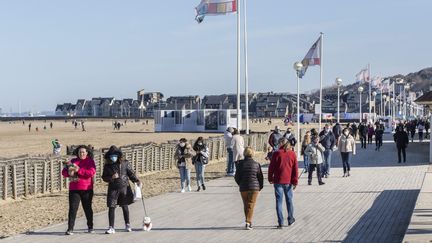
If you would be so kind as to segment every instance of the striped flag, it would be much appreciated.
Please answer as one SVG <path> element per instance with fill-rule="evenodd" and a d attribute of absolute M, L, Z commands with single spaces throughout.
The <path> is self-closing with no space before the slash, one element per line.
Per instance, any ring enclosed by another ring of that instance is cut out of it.
<path fill-rule="evenodd" d="M 319 37 L 319 38 L 312 46 L 307 53 L 302 62 L 303 67 L 299 74 L 299 78 L 302 78 L 305 74 L 307 70 L 308 66 L 321 65 L 321 37 Z"/>
<path fill-rule="evenodd" d="M 380 89 L 382 88 L 382 78 L 379 76 L 375 76 L 372 80 L 372 87 L 374 87 Z"/>
<path fill-rule="evenodd" d="M 356 74 L 356 81 L 359 82 L 367 82 L 369 83 L 370 81 L 369 72 L 368 68 L 365 68 L 360 71 L 360 72 Z"/>
<path fill-rule="evenodd" d="M 196 15 L 195 20 L 199 23 L 201 23 L 206 15 L 222 15 L 230 13 L 235 13 L 237 10 L 237 4 L 236 0 L 202 0 L 200 4 L 195 8 L 196 10 Z"/>

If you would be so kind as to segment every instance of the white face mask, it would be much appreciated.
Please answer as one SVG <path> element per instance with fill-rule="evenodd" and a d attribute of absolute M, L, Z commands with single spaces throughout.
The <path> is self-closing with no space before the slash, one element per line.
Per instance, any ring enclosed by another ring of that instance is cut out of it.
<path fill-rule="evenodd" d="M 185 145 L 184 141 L 183 143 L 182 141 L 179 145 L 180 147 L 184 147 Z"/>
<path fill-rule="evenodd" d="M 117 162 L 118 158 L 118 156 L 116 155 L 111 155 L 110 157 L 111 161 L 116 162 Z"/>
<path fill-rule="evenodd" d="M 345 131 L 347 132 L 344 132 L 344 135 L 347 136 L 349 135 L 349 132 Z"/>
<path fill-rule="evenodd" d="M 199 147 L 200 146 L 204 144 L 201 142 L 198 143 Z"/>

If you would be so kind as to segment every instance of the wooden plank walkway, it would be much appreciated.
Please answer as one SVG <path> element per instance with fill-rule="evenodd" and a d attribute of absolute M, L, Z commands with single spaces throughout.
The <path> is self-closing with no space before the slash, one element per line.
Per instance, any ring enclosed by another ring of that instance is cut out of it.
<path fill-rule="evenodd" d="M 103 242 L 271 242 L 401 242 L 403 238 L 411 217 L 415 203 L 428 167 L 427 163 L 429 143 L 409 144 L 406 164 L 398 164 L 396 150 L 393 143 L 385 143 L 381 151 L 377 153 L 371 145 L 366 150 L 358 149 L 358 153 L 353 159 L 351 177 L 343 179 L 339 153 L 333 153 L 333 167 L 330 178 L 325 179 L 326 185 L 318 186 L 315 176 L 311 187 L 307 185 L 307 176 L 303 175 L 294 194 L 294 202 L 296 223 L 281 230 L 274 229 L 277 222 L 273 187 L 266 182 L 256 205 L 253 225 L 255 229 L 250 231 L 244 230 L 244 219 L 241 199 L 236 185 L 232 177 L 227 177 L 208 182 L 206 192 L 170 193 L 145 200 L 154 225 L 152 232 L 145 232 L 138 230 L 144 213 L 140 201 L 131 206 L 131 222 L 136 231 L 129 233 L 125 232 L 121 209 L 117 209 L 116 220 L 117 233 L 113 235 L 104 235 L 108 221 L 106 212 L 95 215 L 95 234 L 85 233 L 85 218 L 78 219 L 76 225 L 77 233 L 72 236 L 64 236 L 66 223 L 49 227 L 35 232 L 31 232 L 2 240 L 2 242 Z"/>

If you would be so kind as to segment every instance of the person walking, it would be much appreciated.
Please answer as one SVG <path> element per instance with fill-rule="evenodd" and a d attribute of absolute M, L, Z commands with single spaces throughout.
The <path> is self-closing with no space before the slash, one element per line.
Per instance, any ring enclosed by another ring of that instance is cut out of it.
<path fill-rule="evenodd" d="M 396 132 L 393 136 L 397 147 L 398 153 L 398 163 L 401 163 L 401 154 L 402 152 L 404 164 L 405 162 L 406 164 L 406 149 L 408 145 L 409 141 L 407 133 L 404 131 L 403 126 L 401 126 L 401 125 L 397 127 Z"/>
<path fill-rule="evenodd" d="M 129 210 L 128 205 L 133 204 L 133 193 L 129 181 L 130 180 L 140 186 L 140 182 L 132 168 L 130 163 L 125 159 L 121 150 L 115 146 L 113 144 L 104 155 L 105 162 L 102 177 L 103 181 L 108 182 L 107 200 L 109 227 L 105 234 L 114 234 L 115 232 L 114 224 L 115 218 L 115 210 L 118 204 L 122 208 L 125 224 L 125 229 L 128 233 L 132 231 L 130 223 Z"/>
<path fill-rule="evenodd" d="M 309 131 L 307 131 L 303 139 L 302 143 L 301 152 L 301 156 L 302 154 L 304 161 L 303 159 L 304 165 L 304 173 L 307 173 L 309 168 L 309 161 L 310 159 L 308 154 L 304 152 L 306 151 L 305 150 L 310 143 L 311 145 L 311 132 Z"/>
<path fill-rule="evenodd" d="M 280 130 L 279 126 L 275 126 L 275 128 L 269 137 L 268 144 L 272 147 L 272 151 L 276 151 L 278 149 L 278 145 L 279 139 L 283 136 Z"/>
<path fill-rule="evenodd" d="M 311 138 L 311 142 L 307 147 L 305 150 L 305 154 L 307 154 L 310 159 L 309 158 L 310 164 L 309 162 L 308 177 L 308 185 L 312 185 L 312 175 L 314 170 L 316 169 L 318 181 L 318 185 L 322 185 L 326 184 L 322 181 L 322 174 L 321 169 L 322 171 L 323 157 L 323 153 L 325 149 L 319 142 L 319 137 L 317 136 L 312 136 Z"/>
<path fill-rule="evenodd" d="M 363 121 L 359 126 L 358 128 L 359 132 L 359 135 L 361 143 L 361 148 L 362 148 L 366 149 L 367 139 L 366 141 L 367 137 L 367 131 L 368 133 L 367 128 Z"/>
<path fill-rule="evenodd" d="M 375 140 L 376 146 L 375 150 L 378 151 L 380 151 L 381 146 L 382 148 L 383 142 L 384 126 L 383 124 L 379 124 L 377 127 L 377 129 L 375 131 Z"/>
<path fill-rule="evenodd" d="M 234 130 L 232 127 L 228 127 L 225 132 L 224 134 L 225 144 L 227 152 L 227 164 L 226 175 L 229 176 L 233 176 L 234 174 L 235 165 L 234 164 L 233 154 L 232 139 Z"/>
<path fill-rule="evenodd" d="M 257 198 L 259 194 L 263 187 L 263 175 L 260 164 L 253 159 L 254 155 L 254 150 L 250 147 L 246 147 L 244 150 L 244 159 L 239 161 L 237 166 L 237 170 L 235 176 L 235 180 L 239 187 L 244 207 L 245 221 L 245 228 L 248 230 L 254 229 L 252 227 L 252 220 L 255 206 Z"/>
<path fill-rule="evenodd" d="M 268 180 L 270 184 L 273 184 L 275 192 L 276 204 L 276 209 L 278 220 L 278 224 L 277 228 L 282 229 L 284 222 L 283 214 L 282 209 L 282 203 L 284 196 L 288 213 L 288 225 L 292 225 L 295 221 L 294 215 L 293 196 L 293 191 L 296 187 L 298 183 L 298 166 L 297 157 L 294 151 L 292 151 L 291 145 L 287 138 L 282 138 L 279 142 L 279 150 L 274 153 L 271 160 L 268 171 Z"/>
<path fill-rule="evenodd" d="M 372 144 L 373 138 L 375 132 L 374 125 L 370 123 L 369 124 L 367 128 L 367 137 L 368 141 L 367 139 L 368 143 L 367 141 L 368 144 Z"/>
<path fill-rule="evenodd" d="M 294 134 L 292 133 L 292 129 L 290 128 L 289 127 L 284 135 L 285 138 L 287 138 L 291 145 L 292 150 L 294 151 L 294 149 L 297 143 L 297 141 Z"/>
<path fill-rule="evenodd" d="M 351 126 L 351 130 L 352 134 L 351 134 L 354 138 L 355 140 L 357 137 L 358 127 L 356 123 L 354 122 Z"/>
<path fill-rule="evenodd" d="M 197 187 L 197 188 L 198 193 L 201 189 L 206 190 L 205 184 L 204 172 L 205 174 L 205 167 L 208 163 L 209 155 L 209 151 L 208 147 L 204 142 L 204 140 L 202 136 L 198 137 L 195 143 L 194 142 L 193 150 L 195 151 L 195 155 L 192 159 L 192 163 L 194 164 L 196 173 Z"/>
<path fill-rule="evenodd" d="M 233 155 L 234 165 L 235 163 L 233 174 L 235 174 L 237 163 L 239 160 L 243 159 L 244 145 L 244 140 L 242 136 L 240 134 L 238 129 L 236 128 L 234 128 L 233 137 L 231 142 L 233 149 Z"/>
<path fill-rule="evenodd" d="M 424 141 L 423 140 L 423 138 L 424 124 L 422 120 L 421 123 L 420 121 L 417 128 L 418 130 L 418 134 L 420 142 Z"/>
<path fill-rule="evenodd" d="M 174 156 L 177 161 L 177 166 L 179 170 L 181 183 L 181 193 L 184 193 L 186 188 L 188 190 L 186 191 L 191 191 L 190 180 L 190 170 L 192 166 L 192 158 L 194 155 L 194 153 L 191 145 L 187 142 L 186 138 L 181 138 L 179 141 L 178 145 L 176 147 L 176 151 Z"/>
<path fill-rule="evenodd" d="M 347 128 L 343 129 L 343 134 L 338 142 L 338 148 L 340 152 L 343 166 L 343 170 L 344 174 L 343 177 L 349 177 L 350 175 L 350 162 L 352 155 L 355 155 L 356 151 L 356 146 L 354 138 L 350 134 Z"/>
<path fill-rule="evenodd" d="M 424 123 L 425 132 L 426 134 L 425 133 L 425 138 L 430 138 L 430 134 L 429 131 L 430 127 L 430 123 L 427 119 Z"/>
<path fill-rule="evenodd" d="M 81 201 L 87 221 L 88 233 L 94 233 L 93 224 L 93 218 L 92 201 L 94 193 L 93 192 L 93 177 L 96 172 L 96 168 L 92 152 L 86 145 L 80 145 L 72 153 L 77 157 L 66 163 L 62 171 L 62 175 L 67 178 L 70 178 L 69 187 L 69 201 L 68 224 L 68 228 L 65 234 L 68 235 L 73 235 L 76 215 Z"/>
<path fill-rule="evenodd" d="M 412 121 L 411 121 L 408 126 L 408 131 L 410 132 L 411 138 L 411 142 L 414 142 L 415 132 L 416 134 L 416 126 L 414 122 Z"/>
<path fill-rule="evenodd" d="M 334 135 L 336 139 L 337 142 L 342 133 L 342 129 L 341 125 L 337 122 L 333 127 L 332 130 Z"/>
<path fill-rule="evenodd" d="M 329 124 L 326 124 L 324 130 L 320 132 L 319 137 L 321 145 L 325 148 L 324 155 L 324 165 L 322 169 L 322 177 L 326 177 L 326 178 L 330 175 L 331 163 L 331 158 L 334 147 L 335 148 L 336 144 L 336 140 L 334 134 L 333 134 Z"/>

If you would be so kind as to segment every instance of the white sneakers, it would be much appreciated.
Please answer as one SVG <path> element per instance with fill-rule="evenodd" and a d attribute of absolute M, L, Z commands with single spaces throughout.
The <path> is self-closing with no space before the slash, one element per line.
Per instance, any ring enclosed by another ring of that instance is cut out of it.
<path fill-rule="evenodd" d="M 190 184 L 187 188 L 187 191 L 190 192 L 191 191 L 191 187 Z"/>
<path fill-rule="evenodd" d="M 186 190 L 183 188 L 182 188 L 180 192 L 183 193 L 186 191 L 187 191 L 190 192 L 192 190 L 190 185 L 186 187 Z"/>
<path fill-rule="evenodd" d="M 114 234 L 115 233 L 115 229 L 113 227 L 109 227 L 107 231 L 106 230 L 105 234 Z"/>
<path fill-rule="evenodd" d="M 131 228 L 130 224 L 126 224 L 125 228 L 127 232 L 132 232 L 132 228 Z"/>
<path fill-rule="evenodd" d="M 185 189 L 181 189 L 181 191 L 179 192 L 184 193 L 185 191 Z"/>

